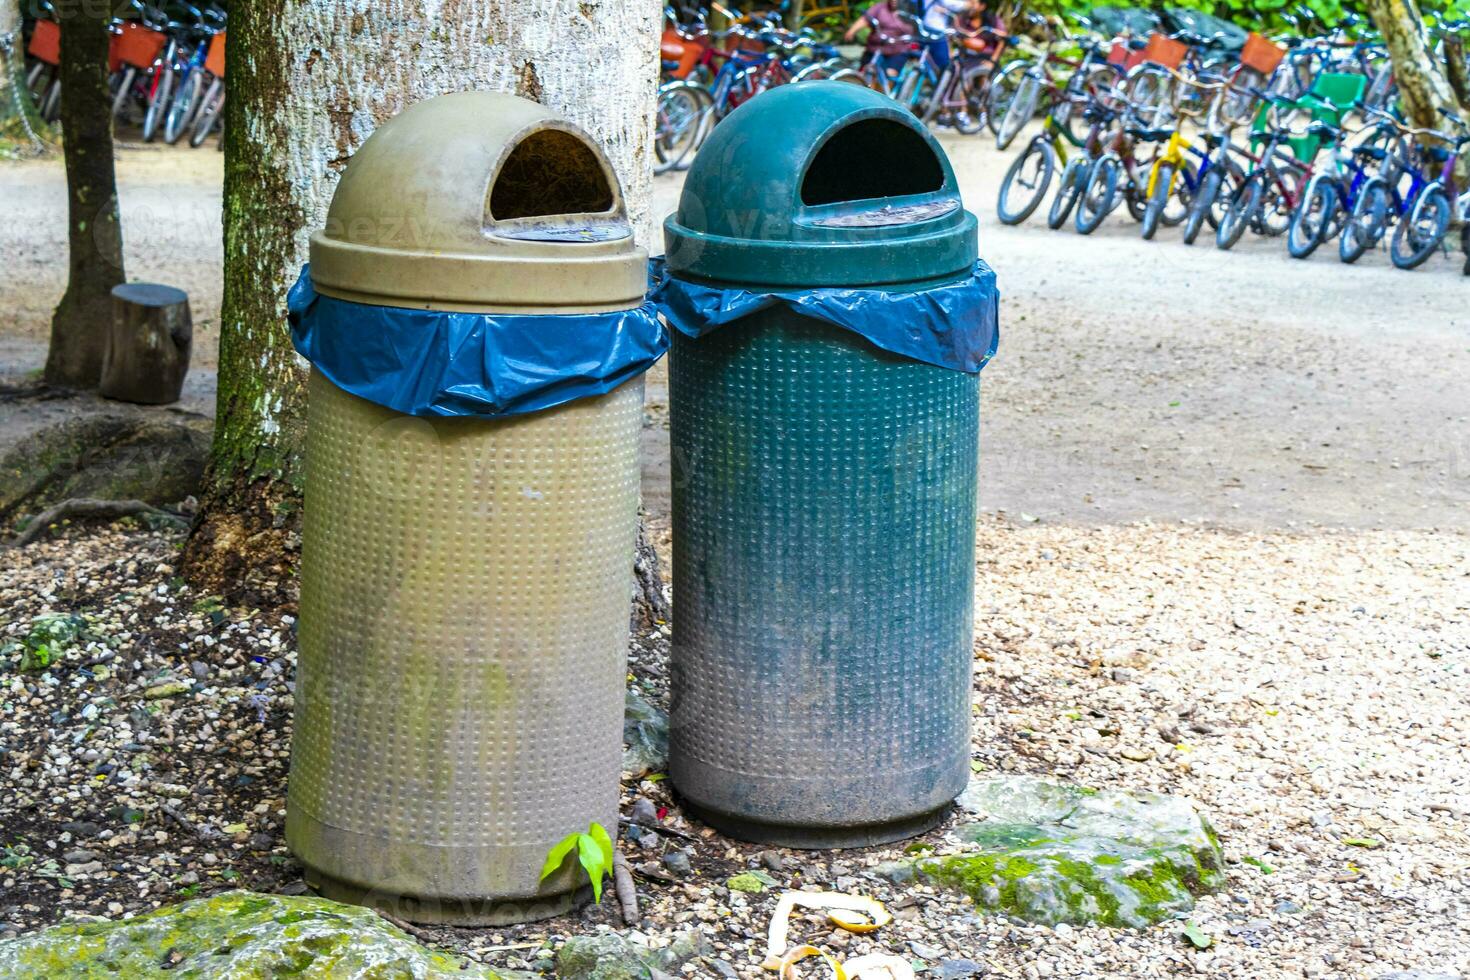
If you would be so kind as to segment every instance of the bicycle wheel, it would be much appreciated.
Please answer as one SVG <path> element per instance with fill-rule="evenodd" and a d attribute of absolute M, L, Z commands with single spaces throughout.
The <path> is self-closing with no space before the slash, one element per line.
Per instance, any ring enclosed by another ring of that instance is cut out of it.
<path fill-rule="evenodd" d="M 987 121 L 988 91 L 987 87 L 988 69 L 980 67 L 963 74 L 958 84 L 963 105 L 952 113 L 955 130 L 963 135 L 973 135 L 981 131 L 985 126 Z"/>
<path fill-rule="evenodd" d="M 657 100 L 654 148 L 657 161 L 653 171 L 660 173 L 673 169 L 695 145 L 701 125 L 701 103 L 693 88 L 684 82 L 661 87 Z"/>
<path fill-rule="evenodd" d="M 59 76 L 52 80 L 46 88 L 44 96 L 38 103 L 38 110 L 42 119 L 48 123 L 55 123 L 60 115 L 61 83 Z"/>
<path fill-rule="evenodd" d="M 1310 256 L 1325 239 L 1337 206 L 1337 194 L 1330 181 L 1318 179 L 1313 181 L 1293 215 L 1287 234 L 1288 253 L 1294 258 L 1304 259 Z"/>
<path fill-rule="evenodd" d="M 1059 229 L 1066 221 L 1086 185 L 1090 174 L 1091 160 L 1078 156 L 1069 160 L 1063 172 L 1047 218 L 1047 225 L 1054 230 Z"/>
<path fill-rule="evenodd" d="M 1287 232 L 1294 210 L 1292 200 L 1300 201 L 1302 194 L 1293 192 L 1299 187 L 1304 176 L 1295 170 L 1273 170 L 1273 179 L 1265 179 L 1262 184 L 1262 196 L 1255 223 L 1262 234 L 1271 237 L 1279 237 Z"/>
<path fill-rule="evenodd" d="M 1389 196 L 1387 185 L 1381 178 L 1372 178 L 1362 186 L 1349 217 L 1343 226 L 1339 240 L 1339 257 L 1345 264 L 1354 262 L 1365 252 L 1376 245 L 1383 236 L 1388 218 Z"/>
<path fill-rule="evenodd" d="M 1003 224 L 1014 225 L 1023 222 L 1034 212 L 1044 197 L 1055 169 L 1055 151 L 1044 139 L 1038 138 L 1014 161 L 1003 179 L 998 196 L 997 215 Z"/>
<path fill-rule="evenodd" d="M 986 124 L 994 135 L 999 135 L 999 126 L 1016 94 L 1021 81 L 1025 76 L 1031 64 L 1028 60 L 1017 60 L 1012 62 L 998 72 L 993 79 L 986 97 L 987 101 Z"/>
<path fill-rule="evenodd" d="M 1168 163 L 1160 163 L 1151 174 L 1152 189 L 1148 194 L 1141 226 L 1141 235 L 1144 240 L 1152 240 L 1162 220 L 1165 208 L 1172 195 L 1175 178 L 1175 167 Z"/>
<path fill-rule="evenodd" d="M 171 145 L 176 143 L 186 130 L 198 108 L 203 85 L 202 73 L 196 70 L 191 72 L 179 87 L 165 114 L 163 135 L 166 143 Z"/>
<path fill-rule="evenodd" d="M 216 78 L 211 81 L 209 89 L 205 93 L 204 100 L 196 119 L 190 141 L 191 146 L 198 147 L 203 143 L 213 129 L 222 111 L 224 98 L 223 83 L 220 79 Z"/>
<path fill-rule="evenodd" d="M 1070 142 L 1078 146 L 1084 145 L 1091 124 L 1081 110 L 1088 100 L 1100 97 L 1109 90 L 1118 77 L 1118 70 L 1111 65 L 1104 63 L 1095 65 L 1079 78 L 1075 76 L 1069 83 L 1065 95 L 1077 98 L 1064 100 L 1054 111 L 1054 118 L 1062 128 Z"/>
<path fill-rule="evenodd" d="M 1006 108 L 1005 113 L 996 134 L 997 148 L 1004 151 L 1009 146 L 1034 114 L 1036 105 L 1040 95 L 1040 81 L 1032 75 L 1027 75 L 1021 82 L 1015 96 Z"/>
<path fill-rule="evenodd" d="M 1171 114 L 1172 76 L 1162 67 L 1146 63 L 1133 70 L 1127 82 L 1127 90 L 1134 116 L 1140 126 L 1147 128 L 1162 128 Z"/>
<path fill-rule="evenodd" d="M 142 134 L 145 142 L 152 142 L 158 133 L 158 128 L 167 107 L 170 103 L 174 84 L 174 70 L 169 66 L 163 72 L 149 99 L 143 123 Z"/>
<path fill-rule="evenodd" d="M 134 66 L 128 65 L 123 68 L 120 74 L 118 83 L 113 96 L 111 115 L 116 120 L 121 114 L 132 94 L 133 87 L 136 76 L 137 70 Z"/>
<path fill-rule="evenodd" d="M 1261 201 L 1264 179 L 1259 172 L 1250 176 L 1231 196 L 1229 206 L 1216 231 L 1216 244 L 1219 249 L 1228 250 L 1238 242 L 1247 226 L 1254 220 Z"/>
<path fill-rule="evenodd" d="M 1088 181 L 1077 203 L 1074 225 L 1079 233 L 1086 235 L 1094 232 L 1114 207 L 1121 168 L 1121 163 L 1116 157 L 1104 156 L 1094 164 L 1088 176 Z"/>
<path fill-rule="evenodd" d="M 1402 217 L 1397 224 L 1390 246 L 1390 257 L 1395 266 L 1404 270 L 1412 270 L 1424 262 L 1441 244 L 1448 228 L 1451 214 L 1451 206 L 1444 190 L 1432 185 L 1423 192 L 1408 214 Z"/>
<path fill-rule="evenodd" d="M 1216 199 L 1220 195 L 1223 177 L 1220 168 L 1212 167 L 1201 180 L 1189 207 L 1184 223 L 1183 240 L 1185 244 L 1193 244 L 1206 220 L 1213 210 Z"/>

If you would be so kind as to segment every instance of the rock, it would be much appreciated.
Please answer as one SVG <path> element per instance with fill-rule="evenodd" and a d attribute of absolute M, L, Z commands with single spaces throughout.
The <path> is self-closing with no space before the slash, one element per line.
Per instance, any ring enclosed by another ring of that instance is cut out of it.
<path fill-rule="evenodd" d="M 939 980 L 964 980 L 971 978 L 984 976 L 988 971 L 985 965 L 971 959 L 947 959 L 939 961 L 938 970 Z"/>
<path fill-rule="evenodd" d="M 761 865 L 770 871 L 778 873 L 784 871 L 784 860 L 782 856 L 779 852 L 772 850 L 764 850 L 758 855 L 758 859 Z"/>
<path fill-rule="evenodd" d="M 189 682 L 181 681 L 170 681 L 147 688 L 144 693 L 145 700 L 157 700 L 172 697 L 189 692 L 192 686 Z"/>
<path fill-rule="evenodd" d="M 923 878 L 966 892 L 978 906 L 1049 926 L 1061 923 L 1142 927 L 1192 909 L 1195 896 L 1220 889 L 1224 883 L 1222 851 L 1212 827 L 1185 801 L 1148 792 L 1102 791 L 1028 776 L 975 778 L 958 801 L 963 809 L 989 819 L 955 828 L 954 836 L 980 847 L 980 852 L 918 860 L 913 867 Z"/>
<path fill-rule="evenodd" d="M 724 960 L 716 958 L 712 958 L 706 961 L 708 965 L 714 973 L 727 980 L 739 980 L 739 975 L 735 968 L 731 964 Z"/>
<path fill-rule="evenodd" d="M 622 766 L 624 772 L 636 777 L 652 772 L 661 772 L 667 768 L 669 739 L 669 723 L 667 713 L 655 707 L 633 690 L 626 691 L 623 739 L 625 744 Z"/>
<path fill-rule="evenodd" d="M 692 869 L 689 855 L 680 849 L 664 854 L 661 859 L 662 866 L 671 874 L 677 877 L 686 877 L 692 873 Z"/>
<path fill-rule="evenodd" d="M 498 979 L 499 975 L 477 964 L 425 948 L 370 910 L 317 898 L 290 898 L 238 890 L 149 911 L 129 920 L 63 924 L 0 944 L 0 976 L 117 976 L 140 980 L 175 976 L 205 978 L 296 975 L 312 965 L 336 980 L 362 980 L 383 976 Z"/>
<path fill-rule="evenodd" d="M 916 941 L 910 941 L 909 946 L 911 953 L 920 959 L 928 961 L 941 959 L 942 951 L 932 946 Z"/>
<path fill-rule="evenodd" d="M 652 802 L 640 796 L 634 803 L 629 815 L 629 819 L 632 824 L 644 826 L 654 826 L 659 823 L 657 809 Z"/>
<path fill-rule="evenodd" d="M 1435 973 L 1415 970 L 1400 971 L 1379 975 L 1375 980 L 1461 980 L 1460 974 Z"/>
<path fill-rule="evenodd" d="M 556 976 L 561 980 L 647 980 L 650 951 L 636 945 L 615 932 L 596 936 L 569 938 L 556 955 Z"/>
<path fill-rule="evenodd" d="M 648 958 L 651 966 L 670 974 L 679 974 L 686 963 L 708 954 L 710 948 L 703 933 L 698 929 L 690 929 L 676 934 L 668 946 L 652 951 Z"/>
<path fill-rule="evenodd" d="M 207 458 L 210 436 L 207 418 L 191 425 L 141 415 L 101 414 L 68 419 L 37 431 L 0 459 L 0 521 L 8 521 L 21 512 L 37 512 L 66 498 L 85 497 L 118 500 L 135 499 L 158 506 L 176 502 L 198 491 Z"/>

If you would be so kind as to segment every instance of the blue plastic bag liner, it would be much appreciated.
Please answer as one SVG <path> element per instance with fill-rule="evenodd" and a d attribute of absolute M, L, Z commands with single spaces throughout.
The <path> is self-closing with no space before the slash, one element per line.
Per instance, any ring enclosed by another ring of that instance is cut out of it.
<path fill-rule="evenodd" d="M 496 417 L 544 410 L 576 399 L 603 394 L 644 373 L 666 352 L 670 340 L 651 300 L 631 310 L 594 314 L 487 314 L 409 309 L 361 304 L 322 295 L 313 289 L 308 265 L 288 294 L 288 313 L 294 347 L 340 389 L 402 414 L 426 417 Z"/>
<path fill-rule="evenodd" d="M 857 333 L 879 348 L 921 362 L 968 373 L 978 373 L 998 349 L 998 295 L 995 272 L 982 260 L 977 260 L 970 276 L 926 289 L 906 292 L 888 288 L 818 288 L 802 290 L 756 291 L 691 282 L 668 274 L 663 257 L 650 260 L 651 297 L 671 326 L 692 339 L 776 304 L 784 304 L 799 314 Z"/>

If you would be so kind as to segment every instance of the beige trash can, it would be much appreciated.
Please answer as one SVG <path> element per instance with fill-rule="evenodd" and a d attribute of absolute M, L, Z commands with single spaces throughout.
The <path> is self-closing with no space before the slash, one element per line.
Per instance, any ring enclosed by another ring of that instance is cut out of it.
<path fill-rule="evenodd" d="M 535 380 L 525 352 L 569 330 L 546 316 L 591 315 L 571 343 L 644 304 L 646 254 L 633 243 L 615 174 L 590 138 L 543 106 L 501 93 L 459 93 L 415 104 L 379 129 L 348 162 L 323 229 L 312 236 L 308 289 L 338 317 L 334 335 L 296 341 L 314 365 L 309 385 L 299 662 L 286 834 L 311 886 L 331 898 L 385 908 L 411 921 L 492 924 L 536 919 L 567 910 L 589 891 L 575 859 L 545 881 L 537 880 L 548 850 L 563 837 L 596 821 L 616 836 L 622 710 L 638 496 L 643 364 L 620 338 L 604 345 L 623 357 L 601 393 L 586 394 L 586 364 L 571 365 L 513 412 L 481 411 L 453 372 L 431 385 L 432 366 L 455 360 L 479 336 L 486 364 L 496 358 Z M 414 389 L 412 415 L 378 394 L 379 371 Z M 383 323 L 410 324 L 384 342 Z M 494 351 L 512 333 L 521 347 Z M 423 342 L 416 316 L 437 339 Z M 583 394 L 560 401 L 567 385 Z"/>

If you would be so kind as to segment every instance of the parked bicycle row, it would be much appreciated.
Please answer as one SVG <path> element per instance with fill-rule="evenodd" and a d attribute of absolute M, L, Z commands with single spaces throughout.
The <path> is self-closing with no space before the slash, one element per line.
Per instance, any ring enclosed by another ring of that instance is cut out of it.
<path fill-rule="evenodd" d="M 1334 238 L 1342 261 L 1351 263 L 1381 244 L 1398 268 L 1413 269 L 1447 246 L 1446 237 L 1455 216 L 1470 217 L 1470 188 L 1458 187 L 1454 162 L 1470 141 L 1466 122 L 1446 109 L 1438 127 L 1413 127 L 1397 113 L 1392 83 L 1373 70 L 1335 71 L 1356 63 L 1301 57 L 1256 35 L 1250 39 L 1265 57 L 1246 55 L 1226 71 L 1184 70 L 1184 63 L 1148 62 L 1147 73 L 1092 74 L 1081 64 L 1068 76 L 1042 74 L 1046 109 L 1040 129 L 1010 166 L 1000 188 L 998 214 L 1003 223 L 1019 224 L 1037 211 L 1055 186 L 1046 220 L 1053 229 L 1070 222 L 1079 233 L 1090 234 L 1114 211 L 1124 207 L 1149 240 L 1163 227 L 1182 226 L 1181 239 L 1191 245 L 1208 224 L 1220 249 L 1231 249 L 1247 231 L 1267 237 L 1284 236 L 1291 256 L 1305 258 Z M 1003 145 L 1020 130 L 1006 120 L 999 128 Z M 1460 246 L 1470 257 L 1470 232 L 1462 232 Z M 1311 52 L 1316 43 L 1304 42 L 1293 49 Z M 1159 81 L 1140 87 L 1143 76 Z M 1360 51 L 1362 41 L 1343 45 Z"/>
<path fill-rule="evenodd" d="M 201 7 L 175 0 L 161 5 L 129 0 L 127 14 L 112 21 L 109 64 L 113 116 L 122 124 L 138 126 L 145 142 L 161 138 L 172 145 L 188 134 L 191 146 L 199 146 L 222 125 L 225 89 L 226 14 L 219 6 Z M 45 16 L 30 23 L 27 44 L 27 82 L 43 120 L 55 122 L 60 112 L 60 28 L 53 17 Z M 48 0 L 41 0 L 40 8 L 49 15 L 52 9 Z"/>

